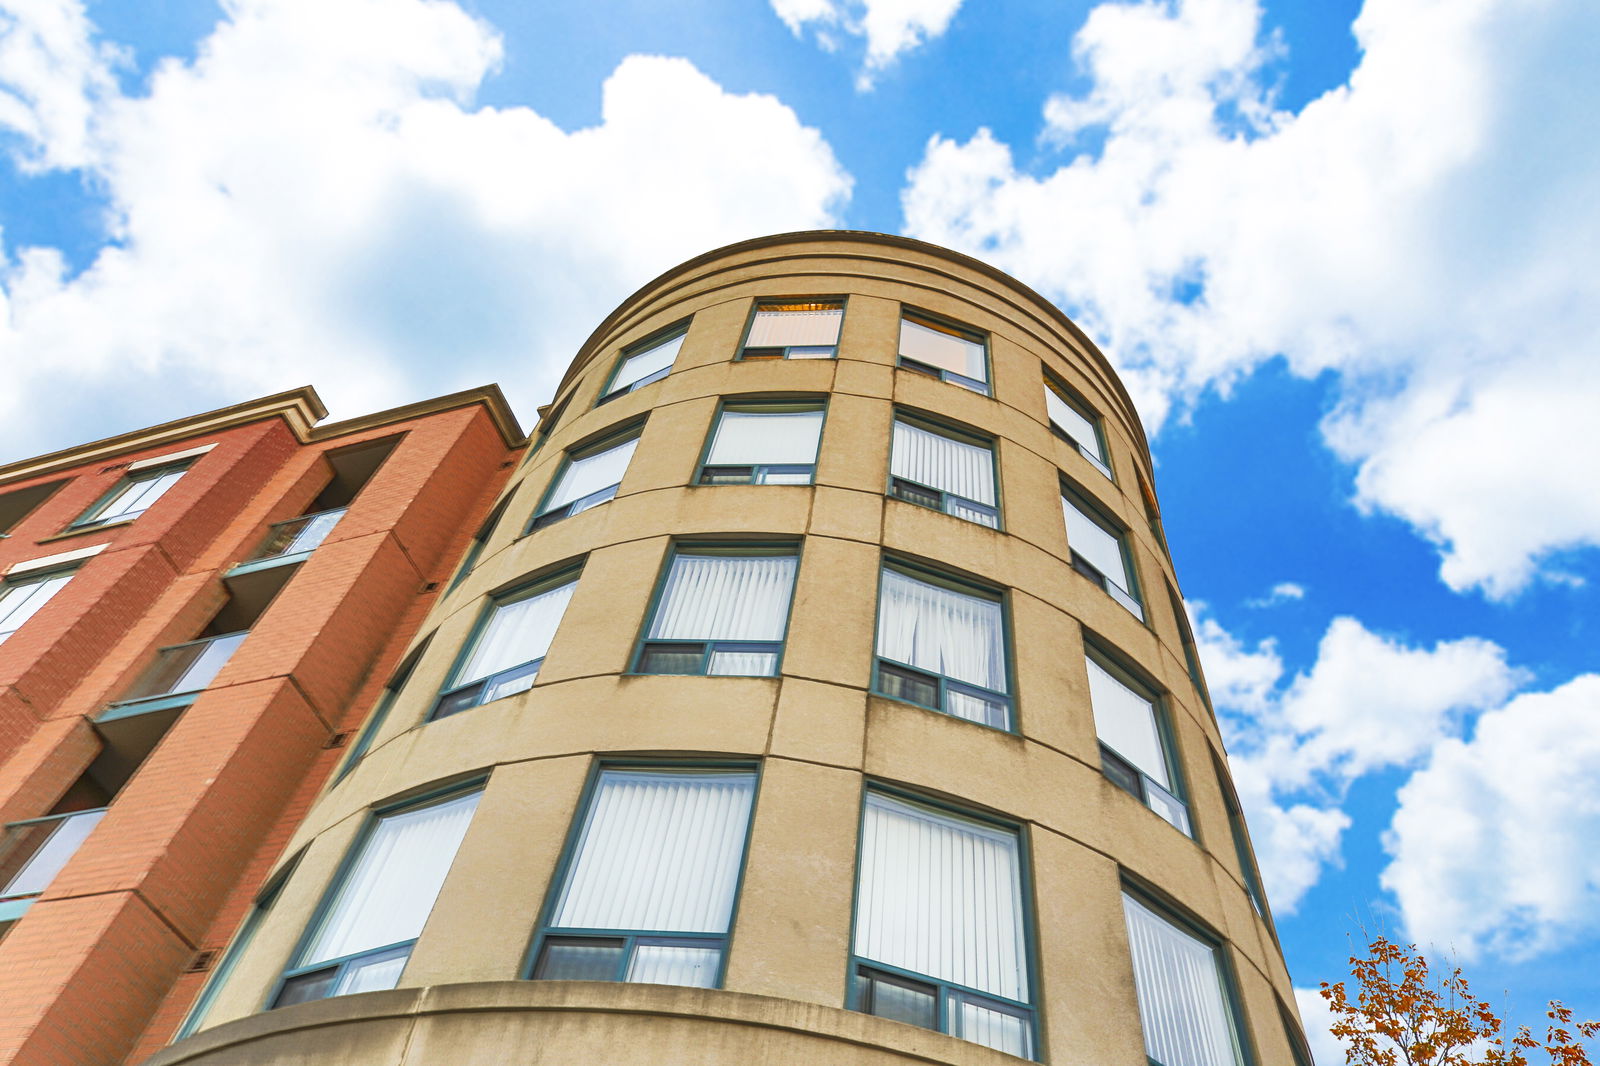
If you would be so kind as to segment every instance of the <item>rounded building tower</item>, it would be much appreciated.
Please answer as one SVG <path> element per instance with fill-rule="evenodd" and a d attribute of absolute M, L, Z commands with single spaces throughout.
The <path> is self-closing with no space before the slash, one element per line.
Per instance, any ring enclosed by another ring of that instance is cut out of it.
<path fill-rule="evenodd" d="M 996 1064 L 1026 1060 L 1106 1066 L 1288 1066 L 1309 1061 L 1159 525 L 1148 448 L 1127 393 L 1095 346 L 1053 305 L 996 269 L 936 246 L 879 234 L 824 231 L 765 237 L 704 254 L 647 284 L 604 321 L 574 358 L 524 460 L 331 783 L 313 805 L 162 1064 L 419 1064 Z"/>

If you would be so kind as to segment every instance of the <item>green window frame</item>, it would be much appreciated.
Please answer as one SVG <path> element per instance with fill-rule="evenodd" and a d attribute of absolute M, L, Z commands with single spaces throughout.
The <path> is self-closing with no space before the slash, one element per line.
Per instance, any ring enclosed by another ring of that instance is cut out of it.
<path fill-rule="evenodd" d="M 332 783 L 336 784 L 349 774 L 370 749 L 371 745 L 433 638 L 431 631 L 407 654 L 388 681 L 375 707 L 333 777 Z"/>
<path fill-rule="evenodd" d="M 527 691 L 532 688 L 581 575 L 581 566 L 566 566 L 558 571 L 491 597 L 477 618 L 470 636 L 460 650 L 427 720 L 434 721 L 481 705 Z"/>
<path fill-rule="evenodd" d="M 988 335 L 969 326 L 962 325 L 938 316 L 903 306 L 899 337 L 898 364 L 901 368 L 924 374 L 987 396 L 992 396 Z M 961 364 L 960 371 L 950 364 Z"/>
<path fill-rule="evenodd" d="M 564 457 L 525 530 L 525 534 L 534 532 L 614 498 L 641 437 L 644 424 L 636 423 L 623 429 L 611 431 L 591 442 L 569 450 Z"/>
<path fill-rule="evenodd" d="M 1033 1000 L 1037 972 L 1028 840 L 1025 826 L 879 784 L 864 788 L 858 844 L 847 993 L 847 1008 L 943 1032 L 1024 1058 L 1039 1058 L 1038 1012 Z M 939 892 L 906 891 L 908 880 L 923 888 L 936 883 Z"/>
<path fill-rule="evenodd" d="M 872 693 L 1004 731 L 1015 731 L 1011 654 L 1010 615 L 1006 592 L 914 563 L 886 557 L 880 566 Z M 916 621 L 927 614 L 945 623 L 937 626 L 918 626 Z M 947 599 L 952 593 L 971 603 Z M 939 634 L 955 634 L 941 644 Z M 956 625 L 967 629 L 964 635 L 955 630 Z M 924 638 L 932 631 L 932 643 Z"/>
<path fill-rule="evenodd" d="M 523 973 L 530 979 L 630 981 L 716 988 L 723 984 L 730 939 L 737 913 L 759 785 L 759 764 L 748 762 L 597 762 L 592 768 L 546 900 Z"/>
<path fill-rule="evenodd" d="M 722 400 L 709 430 L 695 481 L 698 485 L 754 484 L 763 485 L 810 485 L 813 481 L 827 406 L 822 399 L 788 400 Z"/>
<path fill-rule="evenodd" d="M 1140 595 L 1137 573 L 1127 531 L 1087 494 L 1063 480 L 1061 487 L 1062 505 L 1072 568 L 1099 587 L 1143 623 L 1146 617 Z"/>
<path fill-rule="evenodd" d="M 1086 642 L 1085 659 L 1092 710 L 1104 775 L 1186 836 L 1196 836 L 1170 717 L 1160 691 L 1120 662 L 1116 656 Z"/>
<path fill-rule="evenodd" d="M 0 645 L 16 632 L 69 583 L 76 572 L 76 565 L 71 567 L 43 569 L 0 579 Z"/>
<path fill-rule="evenodd" d="M 446 593 L 452 591 L 462 583 L 475 566 L 484 548 L 496 529 L 510 502 L 520 487 L 520 482 L 510 488 L 493 507 L 478 528 L 454 575 L 446 587 Z"/>
<path fill-rule="evenodd" d="M 1109 480 L 1115 481 L 1111 466 L 1102 417 L 1076 392 L 1047 372 L 1043 376 L 1047 415 L 1052 433 L 1068 443 L 1093 466 Z"/>
<path fill-rule="evenodd" d="M 1231 834 L 1245 889 L 1254 910 L 1276 937 L 1275 930 L 1250 842 L 1241 804 L 1221 757 L 1213 750 L 1211 755 L 1229 822 Z"/>
<path fill-rule="evenodd" d="M 674 545 L 662 568 L 634 659 L 633 673 L 711 676 L 777 676 L 780 670 L 800 561 L 799 543 L 717 545 L 685 542 Z"/>
<path fill-rule="evenodd" d="M 193 458 L 183 461 L 151 467 L 127 474 L 72 523 L 69 529 L 80 529 L 135 520 L 151 507 L 177 483 L 193 464 Z"/>
<path fill-rule="evenodd" d="M 1188 673 L 1197 693 L 1210 716 L 1215 720 L 1215 712 L 1200 664 L 1196 642 L 1183 601 L 1169 579 L 1164 578 L 1171 606 L 1178 629 Z"/>
<path fill-rule="evenodd" d="M 764 299 L 755 302 L 740 345 L 738 360 L 811 359 L 836 359 L 846 302 L 845 297 L 797 297 Z"/>
<path fill-rule="evenodd" d="M 891 453 L 887 495 L 999 531 L 1001 527 L 998 456 L 993 438 L 898 410 L 891 425 Z M 986 454 L 978 457 L 973 450 L 980 450 Z"/>
<path fill-rule="evenodd" d="M 689 320 L 684 320 L 623 349 L 595 406 L 612 401 L 655 382 L 669 375 L 684 342 L 690 325 Z"/>

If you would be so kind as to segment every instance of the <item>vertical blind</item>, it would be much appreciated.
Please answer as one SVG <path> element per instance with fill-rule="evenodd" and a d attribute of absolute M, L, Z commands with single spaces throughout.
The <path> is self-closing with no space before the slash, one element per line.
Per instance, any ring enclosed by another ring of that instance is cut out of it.
<path fill-rule="evenodd" d="M 744 345 L 752 347 L 833 346 L 837 344 L 844 308 L 810 304 L 802 311 L 778 307 L 759 307 Z"/>
<path fill-rule="evenodd" d="M 606 770 L 601 773 L 550 924 L 567 928 L 726 933 L 731 916 L 755 784 L 754 773 L 735 771 L 664 771 Z"/>
<path fill-rule="evenodd" d="M 1171 784 L 1152 702 L 1117 679 L 1090 657 L 1087 662 L 1092 709 L 1099 739 L 1163 788 L 1171 791 Z"/>
<path fill-rule="evenodd" d="M 1012 1000 L 1028 1001 L 1018 840 L 1015 833 L 879 793 L 867 793 L 862 832 L 854 953 L 861 957 Z"/>
<path fill-rule="evenodd" d="M 73 576 L 71 572 L 53 574 L 22 582 L 0 584 L 0 641 L 4 641 L 47 603 Z"/>
<path fill-rule="evenodd" d="M 628 356 L 620 366 L 610 387 L 610 392 L 617 392 L 654 373 L 671 367 L 685 339 L 685 334 L 681 333 L 643 350 Z"/>
<path fill-rule="evenodd" d="M 1237 1066 L 1240 1060 L 1215 948 L 1190 935 L 1125 892 L 1123 900 L 1146 1050 L 1152 1061 L 1163 1066 Z"/>
<path fill-rule="evenodd" d="M 783 639 L 796 569 L 797 556 L 702 555 L 681 552 L 675 555 L 647 639 L 712 641 L 723 640 L 778 641 Z"/>
<path fill-rule="evenodd" d="M 619 485 L 639 440 L 635 437 L 598 452 L 570 461 L 545 506 L 545 511 L 550 511 L 609 487 Z"/>
<path fill-rule="evenodd" d="M 993 507 L 996 503 L 993 454 L 991 449 L 958 440 L 896 419 L 893 425 L 891 474 Z"/>
<path fill-rule="evenodd" d="M 576 585 L 576 580 L 509 602 L 495 603 L 471 653 L 460 670 L 454 684 L 463 685 L 509 668 L 544 658 Z"/>
<path fill-rule="evenodd" d="M 986 381 L 984 344 L 902 317 L 899 350 L 902 356 L 979 381 Z"/>
<path fill-rule="evenodd" d="M 1001 605 L 998 601 L 965 594 L 909 576 L 897 570 L 884 567 L 881 580 L 877 646 L 877 655 L 923 670 L 999 692 L 1007 692 L 1007 683 Z"/>
<path fill-rule="evenodd" d="M 1046 406 L 1049 419 L 1075 442 L 1079 447 L 1087 450 L 1100 460 L 1104 461 L 1099 438 L 1092 423 L 1064 400 L 1046 384 L 1045 389 Z"/>
<path fill-rule="evenodd" d="M 296 963 L 305 966 L 417 939 L 440 890 L 478 802 L 479 792 L 472 792 L 437 803 L 380 817 L 334 894 L 315 933 Z"/>
<path fill-rule="evenodd" d="M 723 409 L 707 459 L 707 465 L 752 465 L 815 464 L 822 418 L 821 409 L 799 410 Z"/>
<path fill-rule="evenodd" d="M 1124 591 L 1131 591 L 1119 538 L 1086 515 L 1074 501 L 1063 495 L 1062 503 L 1069 547 L 1089 562 L 1111 582 Z"/>

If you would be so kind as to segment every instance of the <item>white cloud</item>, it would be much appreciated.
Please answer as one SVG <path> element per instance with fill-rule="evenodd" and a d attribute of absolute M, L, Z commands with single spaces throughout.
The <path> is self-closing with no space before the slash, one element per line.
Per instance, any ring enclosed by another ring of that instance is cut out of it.
<path fill-rule="evenodd" d="M 30 0 L 29 22 L 11 21 L 0 49 L 47 34 L 54 54 L 100 57 L 52 112 L 89 118 L 57 121 L 32 104 L 0 115 L 28 144 L 29 157 L 83 169 L 108 194 L 114 239 L 76 276 L 53 248 L 11 248 L 0 272 L 0 359 L 8 368 L 8 388 L 0 397 L 0 456 L 85 439 L 84 421 L 102 418 L 106 432 L 313 381 L 339 417 L 498 378 L 524 413 L 541 401 L 589 330 L 630 290 L 677 261 L 722 243 L 768 232 L 833 225 L 851 186 L 823 138 L 770 95 L 728 93 L 685 60 L 632 55 L 605 81 L 600 124 L 568 133 L 527 107 L 474 107 L 477 87 L 501 60 L 502 43 L 491 27 L 440 0 L 234 0 L 191 62 L 165 61 L 139 96 L 107 95 L 108 59 L 73 0 Z M 0 82 L 17 102 L 42 97 L 2 66 Z"/>
<path fill-rule="evenodd" d="M 839 44 L 838 33 L 866 39 L 866 54 L 857 81 L 857 88 L 870 89 L 874 77 L 894 63 L 899 56 L 945 33 L 963 0 L 770 0 L 774 11 L 798 37 L 810 26 L 824 50 L 835 51 Z"/>
<path fill-rule="evenodd" d="M 1262 640 L 1252 649 L 1222 627 L 1216 620 L 1205 613 L 1206 607 L 1203 603 L 1186 604 L 1210 695 L 1218 706 L 1253 712 L 1264 710 L 1285 669 L 1272 639 Z"/>
<path fill-rule="evenodd" d="M 1591 194 L 1600 146 L 1586 131 L 1600 79 L 1585 43 L 1600 36 L 1600 8 L 1586 0 L 1368 1 L 1353 27 L 1364 53 L 1349 81 L 1292 113 L 1279 109 L 1268 87 L 1278 43 L 1263 32 L 1253 0 L 1184 0 L 1097 6 L 1073 43 L 1092 89 L 1046 103 L 1044 140 L 1071 155 L 1063 166 L 1023 164 L 985 129 L 963 144 L 935 136 L 903 195 L 908 232 L 994 260 L 1063 303 L 1114 355 L 1152 426 L 1208 388 L 1224 389 L 1279 352 L 1298 374 L 1339 373 L 1341 404 L 1323 427 L 1331 448 L 1358 467 L 1358 505 L 1400 515 L 1441 550 L 1441 577 L 1451 586 L 1506 598 L 1557 563 L 1559 551 L 1600 544 L 1600 497 L 1575 489 L 1600 463 L 1600 437 L 1583 429 L 1600 398 L 1600 365 L 1590 350 L 1600 327 L 1600 203 Z"/>
<path fill-rule="evenodd" d="M 0 130 L 9 129 L 20 135 L 29 148 L 17 158 L 24 171 L 84 165 L 92 155 L 93 121 L 96 106 L 116 93 L 113 71 L 121 54 L 108 44 L 92 42 L 83 6 L 73 0 L 0 0 Z"/>
<path fill-rule="evenodd" d="M 1299 1014 L 1314 1061 L 1321 1066 L 1337 1066 L 1346 1062 L 1346 1054 L 1343 1042 L 1332 1036 L 1329 1030 L 1334 1021 L 1331 1009 L 1318 990 L 1296 987 L 1294 991 Z"/>
<path fill-rule="evenodd" d="M 1304 600 L 1307 591 L 1304 586 L 1294 582 L 1281 582 L 1272 586 L 1266 595 L 1246 601 L 1246 606 L 1259 608 L 1275 606 L 1285 602 Z"/>

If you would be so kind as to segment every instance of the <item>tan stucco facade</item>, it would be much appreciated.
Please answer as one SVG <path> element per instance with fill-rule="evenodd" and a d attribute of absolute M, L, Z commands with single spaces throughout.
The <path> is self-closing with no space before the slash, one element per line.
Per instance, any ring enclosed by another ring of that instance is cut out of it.
<path fill-rule="evenodd" d="M 957 1039 L 845 1010 L 862 789 L 882 782 L 1019 825 L 1030 874 L 1040 1061 L 1088 1066 L 1147 1066 L 1120 892 L 1131 881 L 1216 937 L 1233 973 L 1250 1061 L 1290 1065 L 1292 990 L 1277 943 L 1248 898 L 1214 761 L 1222 750 L 1218 726 L 1190 676 L 1168 590 L 1177 580 L 1144 498 L 1154 471 L 1131 401 L 1104 358 L 1056 309 L 1018 283 L 975 261 L 917 242 L 868 234 L 815 233 L 764 239 L 713 252 L 662 276 L 625 302 L 579 352 L 511 485 L 504 518 L 461 583 L 440 598 L 416 639 L 427 646 L 360 763 L 316 801 L 282 860 L 298 863 L 211 1007 L 202 1031 L 151 1061 L 166 1064 L 333 1062 L 358 1064 L 526 1062 L 984 1064 L 1019 1060 Z M 589 774 L 597 759 L 730 758 L 760 765 L 759 787 L 722 990 L 519 980 Z M 487 778 L 478 810 L 397 988 L 260 1013 L 339 866 L 374 809 L 475 776 Z M 1015 729 L 1009 733 L 871 693 L 879 573 L 886 552 L 1003 589 L 1009 618 Z M 641 676 L 628 673 L 662 567 L 676 541 L 796 542 L 801 558 L 778 678 Z M 489 596 L 578 563 L 582 576 L 532 689 L 435 722 L 424 721 Z M 1084 661 L 1085 635 L 1150 681 L 1161 696 L 1195 836 L 1184 835 L 1103 774 Z M 994 439 L 998 463 L 1001 530 L 885 496 L 894 412 L 918 411 Z M 720 400 L 811 397 L 827 404 L 814 485 L 693 485 Z M 738 361 L 739 345 L 758 297 L 845 296 L 838 359 Z M 643 419 L 642 436 L 614 499 L 528 534 L 527 524 L 571 449 Z M 988 335 L 992 398 L 895 365 L 902 307 L 929 311 Z M 1126 529 L 1146 622 L 1073 568 L 1060 506 L 1063 477 Z M 683 319 L 689 330 L 669 377 L 597 406 L 622 349 Z M 1049 427 L 1042 378 L 1048 369 L 1101 416 L 1114 482 Z"/>

